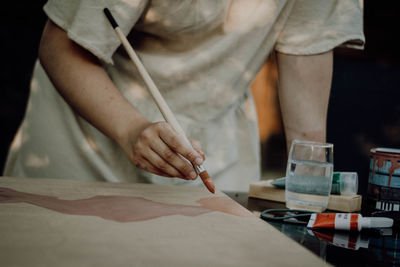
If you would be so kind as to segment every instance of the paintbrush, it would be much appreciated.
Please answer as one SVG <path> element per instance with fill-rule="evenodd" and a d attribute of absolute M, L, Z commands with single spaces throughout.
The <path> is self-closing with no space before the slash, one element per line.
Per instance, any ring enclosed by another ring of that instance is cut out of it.
<path fill-rule="evenodd" d="M 185 140 L 185 142 L 192 146 L 180 125 L 164 99 L 150 76 L 142 63 L 117 23 L 108 8 L 104 8 L 104 12 L 108 20 L 114 29 L 117 35 L 130 58 L 136 67 L 140 75 L 148 88 L 153 99 L 158 107 L 166 122 L 170 124 L 173 129 Z M 198 166 L 199 165 L 192 164 L 198 174 L 201 178 L 204 184 L 211 193 L 215 193 L 215 187 L 213 182 L 206 170 L 202 165 Z"/>

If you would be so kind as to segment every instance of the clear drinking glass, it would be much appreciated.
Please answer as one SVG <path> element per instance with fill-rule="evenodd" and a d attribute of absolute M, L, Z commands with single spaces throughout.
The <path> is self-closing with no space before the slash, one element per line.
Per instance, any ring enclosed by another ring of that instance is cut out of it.
<path fill-rule="evenodd" d="M 297 209 L 314 211 L 319 212 L 324 211 L 327 207 L 332 184 L 333 168 L 333 144 L 312 142 L 308 141 L 294 140 L 292 143 L 289 154 L 286 175 L 286 206 L 290 209 Z"/>

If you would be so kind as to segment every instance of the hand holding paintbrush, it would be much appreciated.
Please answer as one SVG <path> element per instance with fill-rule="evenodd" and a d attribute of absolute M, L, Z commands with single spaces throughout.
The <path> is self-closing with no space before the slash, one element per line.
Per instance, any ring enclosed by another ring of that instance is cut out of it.
<path fill-rule="evenodd" d="M 104 12 L 107 18 L 111 24 L 120 40 L 127 53 L 137 68 L 141 76 L 149 90 L 153 98 L 164 118 L 181 138 L 189 145 L 191 146 L 191 144 L 187 138 L 183 130 L 176 119 L 174 115 L 168 106 L 161 94 L 143 65 L 130 44 L 114 19 L 109 10 L 105 7 Z M 198 166 L 193 164 L 193 166 L 200 176 L 203 182 L 209 191 L 213 193 L 215 192 L 215 186 L 207 172 L 202 165 Z"/>

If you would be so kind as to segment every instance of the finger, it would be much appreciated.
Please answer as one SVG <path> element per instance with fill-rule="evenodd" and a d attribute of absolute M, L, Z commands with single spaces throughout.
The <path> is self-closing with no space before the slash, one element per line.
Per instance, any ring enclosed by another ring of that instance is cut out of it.
<path fill-rule="evenodd" d="M 190 146 L 192 145 L 187 144 L 184 139 L 180 136 L 167 124 L 165 124 L 160 128 L 159 135 L 160 137 L 169 148 L 173 151 L 180 154 L 181 155 L 194 164 L 199 165 L 203 164 L 203 160 L 201 156 L 195 149 Z"/>
<path fill-rule="evenodd" d="M 174 177 L 168 174 L 163 172 L 152 165 L 149 161 L 144 158 L 142 158 L 134 165 L 138 168 L 145 171 L 161 176 L 168 177 Z"/>
<path fill-rule="evenodd" d="M 197 174 L 192 165 L 175 152 L 170 149 L 161 139 L 157 140 L 153 140 L 155 141 L 150 145 L 152 150 L 156 153 L 160 160 L 154 160 L 161 163 L 161 159 L 162 161 L 161 167 L 155 163 L 156 167 L 157 167 L 166 172 L 165 165 L 172 167 L 180 173 L 184 177 L 188 179 L 197 179 Z"/>
<path fill-rule="evenodd" d="M 183 174 L 177 169 L 169 163 L 164 160 L 157 152 L 151 149 L 149 149 L 144 156 L 147 160 L 153 164 L 156 168 L 163 172 L 168 174 L 173 177 L 176 177 L 184 179 L 193 179 Z"/>
<path fill-rule="evenodd" d="M 197 140 L 193 139 L 189 139 L 189 140 L 191 143 L 193 148 L 202 156 L 203 160 L 204 161 L 206 157 L 205 156 L 205 155 L 202 150 L 201 143 Z"/>

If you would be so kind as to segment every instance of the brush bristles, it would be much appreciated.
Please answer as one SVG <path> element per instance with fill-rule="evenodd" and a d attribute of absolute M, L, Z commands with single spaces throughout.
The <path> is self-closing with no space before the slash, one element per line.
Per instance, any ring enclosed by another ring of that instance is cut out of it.
<path fill-rule="evenodd" d="M 199 174 L 199 175 L 201 178 L 203 182 L 209 191 L 214 194 L 215 192 L 215 187 L 214 183 L 213 183 L 211 178 L 207 172 L 208 171 L 204 171 Z"/>

